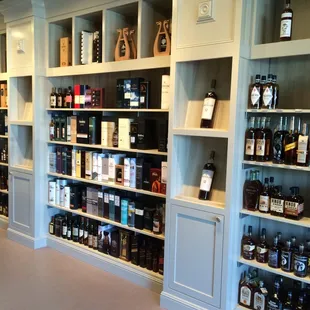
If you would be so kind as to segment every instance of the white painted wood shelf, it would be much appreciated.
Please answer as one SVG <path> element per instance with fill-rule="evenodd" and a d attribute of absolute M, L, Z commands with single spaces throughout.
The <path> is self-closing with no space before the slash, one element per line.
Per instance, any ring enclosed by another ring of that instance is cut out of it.
<path fill-rule="evenodd" d="M 33 122 L 32 121 L 18 120 L 12 120 L 14 121 L 9 121 L 10 125 L 14 125 L 25 126 L 33 126 Z"/>
<path fill-rule="evenodd" d="M 8 196 L 9 192 L 8 190 L 4 190 L 0 189 L 0 193 L 5 194 L 7 194 Z"/>
<path fill-rule="evenodd" d="M 173 198 L 179 202 L 189 203 L 194 205 L 206 207 L 216 208 L 220 209 L 224 209 L 225 207 L 225 203 L 213 201 L 211 200 L 201 200 L 195 197 L 191 197 L 182 195 L 177 195 L 177 196 Z"/>
<path fill-rule="evenodd" d="M 298 277 L 294 275 L 294 273 L 289 272 L 285 272 L 280 269 L 282 268 L 272 268 L 267 265 L 269 264 L 259 263 L 254 260 L 245 260 L 244 258 L 240 257 L 238 261 L 239 263 L 256 268 L 267 271 L 274 274 L 280 275 L 284 277 L 288 278 L 305 283 L 310 284 L 310 277 L 308 276 L 304 278 Z"/>
<path fill-rule="evenodd" d="M 0 166 L 4 166 L 8 167 L 10 165 L 7 163 L 0 162 Z"/>
<path fill-rule="evenodd" d="M 258 211 L 251 211 L 243 209 L 240 212 L 240 214 L 245 215 L 256 217 L 279 222 L 293 225 L 297 226 L 310 228 L 310 218 L 305 217 L 300 220 L 297 221 L 281 217 L 274 216 L 268 213 L 269 214 L 262 213 Z"/>
<path fill-rule="evenodd" d="M 48 141 L 48 144 L 60 145 L 69 146 L 73 146 L 78 147 L 95 149 L 102 150 L 108 150 L 124 152 L 136 153 L 140 153 L 147 154 L 156 155 L 167 156 L 168 153 L 166 152 L 159 152 L 159 151 L 155 149 L 149 150 L 129 149 L 114 147 L 108 147 L 100 145 L 82 144 L 78 143 L 74 143 L 62 141 Z"/>
<path fill-rule="evenodd" d="M 248 308 L 246 308 L 240 305 L 237 305 L 235 309 L 236 310 L 248 310 Z"/>
<path fill-rule="evenodd" d="M 243 160 L 243 164 L 246 165 L 256 166 L 267 167 L 282 169 L 292 170 L 303 171 L 309 172 L 310 171 L 310 167 L 297 166 L 293 165 L 277 164 L 275 164 L 270 161 L 266 162 L 262 162 L 252 161 Z"/>
<path fill-rule="evenodd" d="M 194 136 L 205 137 L 224 138 L 228 138 L 228 132 L 227 130 L 217 129 L 213 129 L 195 128 L 176 128 L 172 131 L 174 135 L 187 136 Z"/>
<path fill-rule="evenodd" d="M 6 72 L 2 73 L 0 73 L 0 81 L 7 81 L 8 77 L 8 73 Z"/>
<path fill-rule="evenodd" d="M 8 135 L 0 135 L 0 138 L 4 139 L 8 139 Z"/>
<path fill-rule="evenodd" d="M 129 227 L 128 225 L 124 225 L 118 222 L 107 219 L 106 218 L 97 216 L 82 212 L 82 210 L 81 209 L 75 210 L 69 209 L 61 206 L 48 203 L 47 206 L 54 208 L 56 208 L 60 210 L 76 214 L 86 218 L 89 218 L 97 221 L 106 223 L 118 227 L 135 232 L 141 234 L 154 238 L 162 240 L 166 239 L 165 238 L 165 236 L 161 234 L 157 235 L 151 232 L 152 231 L 142 230 L 138 229 L 134 227 Z"/>
<path fill-rule="evenodd" d="M 246 112 L 249 113 L 261 113 L 266 114 L 264 113 L 279 114 L 296 114 L 294 113 L 303 114 L 310 114 L 310 109 L 269 109 L 247 109 Z"/>
<path fill-rule="evenodd" d="M 136 113 L 140 113 L 138 112 L 145 113 L 167 113 L 170 111 L 167 109 L 132 109 L 112 108 L 93 109 L 73 108 L 47 108 L 47 111 L 52 112 L 75 112 L 73 111 L 82 112 L 117 112 Z"/>
<path fill-rule="evenodd" d="M 0 107 L 0 110 L 8 110 L 8 107 Z M 0 80 L 1 80 L 1 79 L 0 78 Z"/>
<path fill-rule="evenodd" d="M 87 65 L 78 65 L 67 67 L 47 68 L 47 76 L 49 77 L 72 76 L 79 75 L 100 74 L 116 72 L 143 70 L 166 68 L 170 67 L 170 56 L 160 56 L 158 57 L 150 57 L 123 61 L 111 62 L 99 63 Z"/>
<path fill-rule="evenodd" d="M 95 181 L 96 180 L 90 180 L 82 178 L 74 177 L 66 175 L 55 173 L 53 173 L 49 172 L 48 175 L 54 177 L 65 179 L 68 179 L 78 181 L 85 183 L 113 188 L 126 191 L 134 192 L 140 194 L 157 197 L 162 198 L 166 198 L 166 195 L 149 191 L 133 188 L 123 186 L 112 183 Z"/>
<path fill-rule="evenodd" d="M 285 57 L 302 55 L 306 55 L 310 54 L 310 39 L 305 39 L 301 40 L 295 40 L 283 42 L 278 42 L 265 44 L 261 44 L 252 46 L 251 53 L 251 59 L 257 59 L 272 58 Z"/>

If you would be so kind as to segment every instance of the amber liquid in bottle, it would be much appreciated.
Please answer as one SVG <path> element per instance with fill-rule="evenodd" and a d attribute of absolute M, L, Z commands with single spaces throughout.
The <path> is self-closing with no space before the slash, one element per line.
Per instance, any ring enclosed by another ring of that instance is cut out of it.
<path fill-rule="evenodd" d="M 261 128 L 257 130 L 255 135 L 256 145 L 256 161 L 260 161 L 261 162 L 265 161 L 266 149 L 266 130 L 265 132 L 266 117 L 262 117 L 261 122 Z"/>
<path fill-rule="evenodd" d="M 296 153 L 297 149 L 298 135 L 296 135 L 294 131 L 295 122 L 295 118 L 296 117 L 292 116 L 290 122 L 290 127 L 289 134 L 286 135 L 285 140 L 285 150 L 284 163 L 287 165 L 295 165 L 296 163 Z"/>
<path fill-rule="evenodd" d="M 268 261 L 268 255 L 269 247 L 266 241 L 266 229 L 263 228 L 262 231 L 260 239 L 260 243 L 257 245 L 256 254 L 256 261 L 260 263 L 267 263 Z"/>
<path fill-rule="evenodd" d="M 247 260 L 254 260 L 255 258 L 255 252 L 256 246 L 254 241 L 252 238 L 252 226 L 249 226 L 248 229 L 248 235 L 246 239 L 245 239 L 243 243 L 242 254 L 243 258 Z"/>

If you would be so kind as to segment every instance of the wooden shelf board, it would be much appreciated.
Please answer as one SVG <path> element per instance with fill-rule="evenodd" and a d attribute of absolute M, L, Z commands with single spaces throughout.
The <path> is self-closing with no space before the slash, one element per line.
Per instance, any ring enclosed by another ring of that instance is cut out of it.
<path fill-rule="evenodd" d="M 47 108 L 47 111 L 54 112 L 69 112 L 73 111 L 86 112 L 126 112 L 137 113 L 141 112 L 146 113 L 152 112 L 150 113 L 167 113 L 170 111 L 166 109 L 128 109 L 114 108 L 116 109 L 110 108 L 96 109 L 70 108 Z"/>
<path fill-rule="evenodd" d="M 237 305 L 235 309 L 236 310 L 247 310 L 249 309 L 240 305 Z"/>
<path fill-rule="evenodd" d="M 121 190 L 133 192 L 146 195 L 153 196 L 161 198 L 166 198 L 166 195 L 162 194 L 134 188 L 126 187 L 124 186 L 106 182 L 99 182 L 94 180 L 90 180 L 82 178 L 74 177 L 66 175 L 55 173 L 50 173 L 49 171 L 48 175 L 51 176 L 64 179 L 68 179 L 78 181 L 85 183 L 113 188 Z"/>
<path fill-rule="evenodd" d="M 133 227 L 129 227 L 128 225 L 124 225 L 120 223 L 101 217 L 82 212 L 82 210 L 81 209 L 75 210 L 69 209 L 61 206 L 48 203 L 47 206 L 59 209 L 64 211 L 69 212 L 88 218 L 116 226 L 121 228 L 139 233 L 154 238 L 162 240 L 166 239 L 165 238 L 165 236 L 161 234 L 162 235 L 156 235 L 149 231 L 145 230 L 140 230 Z"/>
<path fill-rule="evenodd" d="M 264 109 L 246 109 L 247 113 L 268 113 L 277 114 L 275 113 L 283 114 L 287 114 L 285 113 L 291 114 L 295 113 L 306 114 L 310 114 L 310 109 L 270 109 L 272 110 Z"/>
<path fill-rule="evenodd" d="M 86 144 L 75 143 L 60 141 L 48 141 L 49 144 L 61 145 L 72 146 L 87 148 L 97 149 L 102 150 L 109 150 L 126 152 L 135 153 L 140 153 L 147 154 L 158 155 L 167 156 L 168 153 L 166 152 L 160 152 L 157 150 L 147 150 L 129 149 L 113 147 L 108 147 L 100 145 L 96 145 Z"/>
<path fill-rule="evenodd" d="M 31 166 L 21 165 L 17 165 L 17 164 L 15 165 L 11 165 L 10 168 L 17 170 L 21 170 L 23 172 L 27 172 L 27 173 L 31 172 L 32 174 L 33 170 L 33 167 Z"/>
<path fill-rule="evenodd" d="M 158 273 L 155 273 L 145 268 L 142 268 L 131 263 L 114 257 L 107 254 L 102 253 L 98 251 L 87 247 L 81 244 L 75 242 L 60 238 L 50 235 L 49 234 L 46 238 L 65 245 L 69 245 L 71 247 L 84 251 L 89 255 L 95 255 L 101 259 L 109 263 L 116 263 L 130 268 L 133 272 L 137 271 L 162 282 L 163 280 L 163 276 Z"/>
<path fill-rule="evenodd" d="M 194 128 L 177 128 L 173 129 L 173 135 L 191 136 L 210 137 L 224 138 L 228 138 L 228 132 L 227 130 L 217 129 L 212 129 Z"/>
<path fill-rule="evenodd" d="M 0 73 L 0 81 L 6 81 L 8 78 L 8 73 L 6 72 L 2 73 Z"/>
<path fill-rule="evenodd" d="M 12 120 L 14 121 L 9 121 L 9 124 L 12 125 L 28 126 L 33 126 L 33 122 L 32 121 L 16 120 Z"/>
<path fill-rule="evenodd" d="M 240 257 L 238 261 L 239 263 L 256 268 L 267 271 L 274 274 L 280 275 L 284 277 L 309 284 L 310 284 L 310 277 L 308 276 L 304 278 L 298 277 L 296 276 L 292 273 L 282 271 L 280 268 L 272 268 L 267 265 L 269 264 L 259 263 L 253 259 L 253 261 L 245 260 L 244 258 Z"/>
<path fill-rule="evenodd" d="M 251 53 L 251 59 L 261 59 L 268 58 L 285 57 L 302 55 L 306 55 L 310 54 L 310 39 L 304 39 L 300 40 L 295 40 L 284 42 L 279 42 L 264 44 L 256 45 L 252 46 Z"/>
<path fill-rule="evenodd" d="M 159 57 L 153 57 L 145 58 L 114 62 L 108 62 L 96 64 L 84 65 L 79 65 L 67 67 L 63 67 L 51 68 L 47 69 L 47 77 L 68 76 L 78 75 L 101 74 L 115 72 L 129 71 L 142 70 L 152 69 L 165 68 L 170 67 L 170 56 L 161 56 Z"/>
<path fill-rule="evenodd" d="M 8 135 L 0 135 L 0 138 L 7 139 L 8 139 Z"/>
<path fill-rule="evenodd" d="M 7 194 L 9 194 L 8 190 L 1 190 L 0 188 L 0 193 Z"/>
<path fill-rule="evenodd" d="M 266 162 L 262 162 L 252 161 L 243 160 L 243 164 L 247 165 L 256 166 L 269 167 L 283 169 L 291 170 L 304 171 L 308 172 L 310 171 L 310 167 L 306 167 L 290 165 L 279 164 L 275 164 L 270 161 Z"/>
<path fill-rule="evenodd" d="M 8 110 L 8 107 L 0 107 L 0 110 Z M 1 79 L 0 78 L 0 80 L 1 80 Z"/>
<path fill-rule="evenodd" d="M 4 166 L 8 167 L 10 165 L 8 163 L 4 163 L 0 162 L 0 166 Z"/>
<path fill-rule="evenodd" d="M 297 226 L 310 228 L 310 218 L 305 217 L 300 220 L 293 220 L 282 217 L 280 217 L 274 216 L 268 213 L 269 214 L 262 213 L 258 211 L 251 211 L 243 209 L 240 212 L 241 214 L 246 215 L 262 218 L 270 220 L 279 222 L 293 225 Z"/>
<path fill-rule="evenodd" d="M 202 200 L 198 199 L 198 198 L 181 195 L 179 195 L 173 198 L 179 201 L 187 202 L 201 206 L 206 206 L 211 207 L 218 208 L 222 209 L 225 208 L 225 203 L 212 201 L 210 200 Z"/>

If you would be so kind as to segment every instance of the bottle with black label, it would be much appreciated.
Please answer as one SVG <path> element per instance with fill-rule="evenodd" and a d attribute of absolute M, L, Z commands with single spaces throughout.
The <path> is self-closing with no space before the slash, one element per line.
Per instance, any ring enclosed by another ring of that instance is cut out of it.
<path fill-rule="evenodd" d="M 244 259 L 249 260 L 254 260 L 255 258 L 255 252 L 256 246 L 254 241 L 252 237 L 252 226 L 249 226 L 248 229 L 248 234 L 246 239 L 244 240 L 242 248 L 242 255 Z"/>
<path fill-rule="evenodd" d="M 67 215 L 64 220 L 62 222 L 62 238 L 65 239 L 67 238 L 68 222 Z"/>
<path fill-rule="evenodd" d="M 287 128 L 287 122 L 288 118 L 287 117 L 283 118 L 281 115 L 277 130 L 274 134 L 273 141 L 273 163 L 278 164 L 282 164 L 284 163 L 285 153 L 285 138 L 288 133 Z"/>
<path fill-rule="evenodd" d="M 296 163 L 296 155 L 298 139 L 298 135 L 296 135 L 294 131 L 295 125 L 295 116 L 292 116 L 290 122 L 289 135 L 288 133 L 285 137 L 284 143 L 285 147 L 284 163 L 287 165 L 295 165 Z"/>
<path fill-rule="evenodd" d="M 55 235 L 55 219 L 53 215 L 49 224 L 49 232 L 51 235 Z"/>
<path fill-rule="evenodd" d="M 283 306 L 283 310 L 292 310 L 294 309 L 293 306 L 292 300 L 293 296 L 292 291 L 288 291 L 287 296 L 286 302 L 285 302 Z"/>
<path fill-rule="evenodd" d="M 56 108 L 57 96 L 56 92 L 56 88 L 54 87 L 53 86 L 52 91 L 50 97 L 50 108 Z"/>
<path fill-rule="evenodd" d="M 254 125 L 255 121 L 255 117 L 251 117 L 249 120 L 248 128 L 245 134 L 245 150 L 244 159 L 254 161 L 255 159 L 255 130 Z"/>
<path fill-rule="evenodd" d="M 263 86 L 263 108 L 266 109 L 272 109 L 273 103 L 273 97 L 274 93 L 272 79 L 272 74 L 268 74 L 268 81 Z"/>
<path fill-rule="evenodd" d="M 281 258 L 281 252 L 280 248 L 278 244 L 278 238 L 276 235 L 274 238 L 274 243 L 272 247 L 270 248 L 269 252 L 268 263 L 269 267 L 276 268 L 280 268 Z"/>
<path fill-rule="evenodd" d="M 79 226 L 77 217 L 75 217 L 73 222 L 72 231 L 72 238 L 73 242 L 79 242 Z"/>
<path fill-rule="evenodd" d="M 267 305 L 267 309 L 270 310 L 282 310 L 283 308 L 283 304 L 279 296 L 280 289 L 280 285 L 279 281 L 275 281 L 274 286 L 274 291 L 273 295 L 269 298 Z"/>
<path fill-rule="evenodd" d="M 266 139 L 267 137 L 265 129 L 266 121 L 266 117 L 262 117 L 261 120 L 260 128 L 257 129 L 255 134 L 256 146 L 256 153 L 255 151 L 256 157 L 256 161 L 264 162 L 265 161 L 266 151 Z"/>
<path fill-rule="evenodd" d="M 293 11 L 291 8 L 290 4 L 290 0 L 286 0 L 286 2 L 284 10 L 282 12 L 281 16 L 280 35 L 280 41 L 287 41 L 291 40 L 292 36 L 292 32 L 293 16 Z"/>
<path fill-rule="evenodd" d="M 217 100 L 217 96 L 215 92 L 216 82 L 214 78 L 211 83 L 211 90 L 206 94 L 203 105 L 201 120 L 201 124 L 200 127 L 203 128 L 213 128 L 214 114 L 216 107 Z"/>
<path fill-rule="evenodd" d="M 275 189 L 276 189 L 275 193 L 271 196 L 270 211 L 271 215 L 283 217 L 284 215 L 284 211 L 285 197 L 282 193 L 282 186 L 276 186 Z"/>
<path fill-rule="evenodd" d="M 294 275 L 298 277 L 302 277 L 303 278 L 307 276 L 308 268 L 308 257 L 305 252 L 305 249 L 304 244 L 300 244 L 299 248 L 299 252 L 294 254 Z"/>
<path fill-rule="evenodd" d="M 249 86 L 249 109 L 260 109 L 262 106 L 261 88 L 261 84 L 260 81 L 261 77 L 258 73 L 255 77 L 255 82 Z"/>
<path fill-rule="evenodd" d="M 267 263 L 268 261 L 268 256 L 269 246 L 267 242 L 266 241 L 266 229 L 264 228 L 263 227 L 260 239 L 260 243 L 257 245 L 256 252 L 256 261 L 260 263 Z"/>
<path fill-rule="evenodd" d="M 149 238 L 147 247 L 146 252 L 146 267 L 148 270 L 152 270 L 153 268 L 153 259 L 152 255 L 153 251 L 153 244 L 151 240 Z"/>
<path fill-rule="evenodd" d="M 67 240 L 72 240 L 72 221 L 71 216 L 68 217 L 67 232 Z"/>
<path fill-rule="evenodd" d="M 292 267 L 293 251 L 291 247 L 291 240 L 287 240 L 286 242 L 286 246 L 282 249 L 281 254 L 281 268 L 283 271 L 290 272 L 292 271 Z"/>
<path fill-rule="evenodd" d="M 265 310 L 267 309 L 268 291 L 265 286 L 263 281 L 259 281 L 259 285 L 256 289 L 254 293 L 253 302 L 253 309 L 256 310 Z"/>
<path fill-rule="evenodd" d="M 204 166 L 202 173 L 201 181 L 200 185 L 199 198 L 201 200 L 206 200 L 210 199 L 210 194 L 214 177 L 216 170 L 214 163 L 215 153 L 215 151 L 211 151 L 208 163 Z"/>
<path fill-rule="evenodd" d="M 260 194 L 259 205 L 259 211 L 262 213 L 269 213 L 270 211 L 270 198 L 269 183 L 269 179 L 267 178 L 265 178 L 264 188 L 262 193 Z"/>
<path fill-rule="evenodd" d="M 139 249 L 139 266 L 143 268 L 147 267 L 146 266 L 146 242 L 144 237 L 141 243 L 141 245 Z"/>

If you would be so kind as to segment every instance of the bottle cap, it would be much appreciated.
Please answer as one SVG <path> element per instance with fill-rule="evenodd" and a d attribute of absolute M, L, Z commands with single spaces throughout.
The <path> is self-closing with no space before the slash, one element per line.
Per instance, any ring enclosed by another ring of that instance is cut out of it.
<path fill-rule="evenodd" d="M 255 76 L 256 80 L 260 80 L 261 76 L 260 74 L 256 74 L 256 78 Z"/>
<path fill-rule="evenodd" d="M 269 183 L 269 179 L 267 178 L 265 178 L 265 183 Z"/>
<path fill-rule="evenodd" d="M 268 74 L 268 79 L 272 79 L 273 75 L 272 74 Z"/>
<path fill-rule="evenodd" d="M 299 193 L 299 187 L 291 187 L 290 190 L 291 190 L 291 194 L 294 195 L 298 195 Z"/>
<path fill-rule="evenodd" d="M 262 77 L 262 80 L 266 80 L 266 76 L 264 74 Z"/>
<path fill-rule="evenodd" d="M 291 240 L 287 240 L 286 243 L 286 245 L 289 249 L 291 246 L 291 242 L 292 244 Z"/>

